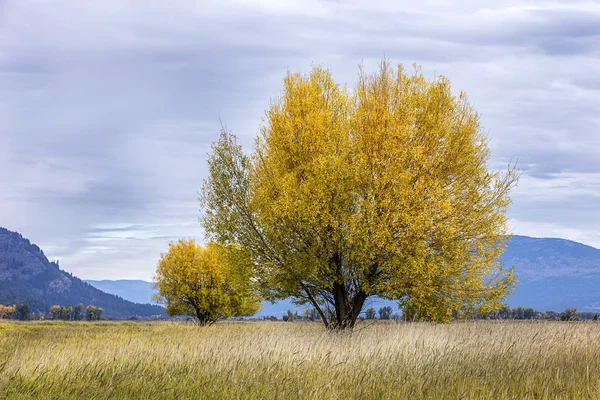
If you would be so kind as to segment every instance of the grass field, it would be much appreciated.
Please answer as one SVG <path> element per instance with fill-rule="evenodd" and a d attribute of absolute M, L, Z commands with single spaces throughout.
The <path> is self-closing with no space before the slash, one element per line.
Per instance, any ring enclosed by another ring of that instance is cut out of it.
<path fill-rule="evenodd" d="M 360 325 L 353 334 L 327 334 L 319 323 L 250 322 L 220 323 L 206 329 L 182 323 L 103 322 L 99 323 L 0 322 L 0 398 L 17 399 L 39 398 L 56 399 L 184 399 L 386 399 L 421 398 L 444 399 L 493 399 L 506 398 L 555 399 L 600 398 L 600 324 L 591 322 L 476 322 L 445 324 L 399 323 Z"/>

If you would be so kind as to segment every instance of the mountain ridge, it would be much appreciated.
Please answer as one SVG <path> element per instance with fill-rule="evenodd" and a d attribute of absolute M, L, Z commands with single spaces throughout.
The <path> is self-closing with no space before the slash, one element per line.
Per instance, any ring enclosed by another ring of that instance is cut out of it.
<path fill-rule="evenodd" d="M 154 283 L 149 281 L 128 279 L 120 280 L 110 280 L 85 280 L 83 281 L 103 291 L 129 300 L 141 304 L 147 304 L 151 303 L 151 296 L 155 291 L 152 287 Z"/>
<path fill-rule="evenodd" d="M 510 239 L 507 247 L 501 258 L 503 265 L 507 267 L 514 266 L 518 280 L 515 292 L 507 300 L 507 304 L 513 307 L 519 306 L 530 307 L 540 311 L 561 311 L 568 307 L 573 307 L 583 311 L 600 311 L 600 249 L 571 240 L 558 238 L 537 238 L 515 235 Z"/>
<path fill-rule="evenodd" d="M 156 315 L 164 315 L 162 308 L 155 305 L 136 304 L 121 297 L 106 293 L 85 282 L 69 273 L 60 269 L 58 262 L 50 262 L 41 249 L 19 233 L 0 227 L 0 304 L 28 304 L 31 310 L 41 313 L 47 313 L 51 305 L 75 305 L 81 303 L 85 305 L 92 305 L 104 308 L 104 317 L 109 318 L 150 317 Z"/>
<path fill-rule="evenodd" d="M 18 233 L 0 227 L 0 304 L 29 303 L 33 309 L 42 309 L 54 304 L 91 304 L 105 308 L 105 317 L 126 318 L 134 315 L 145 316 L 163 313 L 161 306 L 149 304 L 153 293 L 152 282 L 141 280 L 82 280 L 61 269 L 56 261 L 50 262 L 40 248 Z M 512 307 L 520 306 L 533 308 L 539 311 L 561 311 L 568 307 L 573 307 L 583 311 L 600 311 L 600 262 L 600 249 L 571 240 L 559 238 L 537 238 L 520 235 L 512 235 L 500 260 L 505 268 L 514 267 L 518 281 L 514 292 L 507 299 L 506 303 Z M 258 315 L 279 315 L 290 309 L 302 310 L 288 299 L 273 304 L 266 303 Z M 391 305 L 396 311 L 397 303 L 373 297 L 365 307 Z"/>
<path fill-rule="evenodd" d="M 507 299 L 506 303 L 512 307 L 530 307 L 540 311 L 562 311 L 570 306 L 583 311 L 600 311 L 600 288 L 596 287 L 600 281 L 600 249 L 571 240 L 558 238 L 537 238 L 514 234 L 508 241 L 506 250 L 501 259 L 503 266 L 507 268 L 514 266 L 518 281 L 514 292 Z M 270 315 L 281 316 L 288 310 L 299 310 L 305 308 L 296 306 L 288 299 L 273 304 L 266 302 L 258 315 Z M 390 305 L 397 311 L 397 302 L 372 297 L 366 307 L 377 307 Z M 142 281 L 144 286 L 138 288 L 140 295 L 149 299 L 153 292 L 152 282 Z M 110 283 L 105 280 L 102 289 L 113 293 Z"/>

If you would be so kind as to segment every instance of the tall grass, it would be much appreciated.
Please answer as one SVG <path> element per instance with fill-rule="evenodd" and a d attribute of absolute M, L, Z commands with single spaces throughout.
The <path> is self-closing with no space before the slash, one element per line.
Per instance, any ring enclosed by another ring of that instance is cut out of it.
<path fill-rule="evenodd" d="M 418 323 L 360 325 L 353 334 L 328 334 L 319 323 L 219 323 L 207 329 L 181 323 L 52 323 L 4 323 L 0 325 L 0 398 L 17 399 L 92 399 L 345 399 L 388 399 L 421 398 L 444 399 L 495 399 L 506 398 L 555 399 L 600 398 L 600 324 L 588 322 L 473 322 L 442 325 Z"/>

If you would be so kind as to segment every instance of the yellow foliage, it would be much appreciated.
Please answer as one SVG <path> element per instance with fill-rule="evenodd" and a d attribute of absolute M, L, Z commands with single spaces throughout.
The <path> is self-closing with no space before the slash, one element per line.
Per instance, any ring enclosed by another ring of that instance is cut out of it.
<path fill-rule="evenodd" d="M 508 237 L 505 212 L 510 202 L 508 193 L 518 178 L 512 168 L 503 173 L 488 170 L 489 150 L 477 114 L 468 103 L 465 94 L 453 95 L 449 80 L 443 77 L 428 81 L 417 68 L 413 74 L 407 74 L 400 65 L 395 71 L 388 62 L 382 62 L 379 71 L 369 76 L 361 69 L 356 87 L 352 90 L 339 87 L 326 69 L 314 67 L 309 76 L 291 72 L 285 79 L 283 95 L 270 106 L 251 156 L 245 155 L 232 134 L 223 131 L 209 161 L 210 177 L 204 183 L 201 200 L 205 211 L 201 220 L 210 237 L 221 243 L 238 244 L 253 262 L 266 295 L 274 298 L 293 297 L 316 307 L 326 324 L 339 328 L 352 327 L 368 296 L 375 295 L 399 300 L 404 307 L 426 319 L 446 321 L 455 313 L 469 313 L 493 309 L 499 306 L 514 282 L 512 271 L 503 271 L 497 261 Z M 326 319 L 325 306 L 335 311 Z"/>
<path fill-rule="evenodd" d="M 233 246 L 227 248 L 215 243 L 209 243 L 205 246 L 197 245 L 194 240 L 181 240 L 176 243 L 170 243 L 168 253 L 162 255 L 157 268 L 155 279 L 155 287 L 160 290 L 154 298 L 165 303 L 167 315 L 187 315 L 196 317 L 201 324 L 211 323 L 220 318 L 255 314 L 260 309 L 260 300 L 252 287 L 250 272 L 248 263 Z"/>

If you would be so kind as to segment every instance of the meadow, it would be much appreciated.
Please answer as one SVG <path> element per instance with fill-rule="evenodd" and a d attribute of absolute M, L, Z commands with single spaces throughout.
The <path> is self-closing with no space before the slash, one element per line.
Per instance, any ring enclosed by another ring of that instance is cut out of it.
<path fill-rule="evenodd" d="M 504 322 L 480 321 L 445 324 L 415 323 L 361 323 L 353 334 L 329 334 L 319 323 L 301 322 L 222 322 L 209 327 L 200 328 L 192 324 L 167 322 L 25 322 L 0 322 L 0 399 L 364 399 L 395 399 L 414 398 L 449 399 L 573 399 L 600 398 L 600 325 L 596 322 Z"/>

